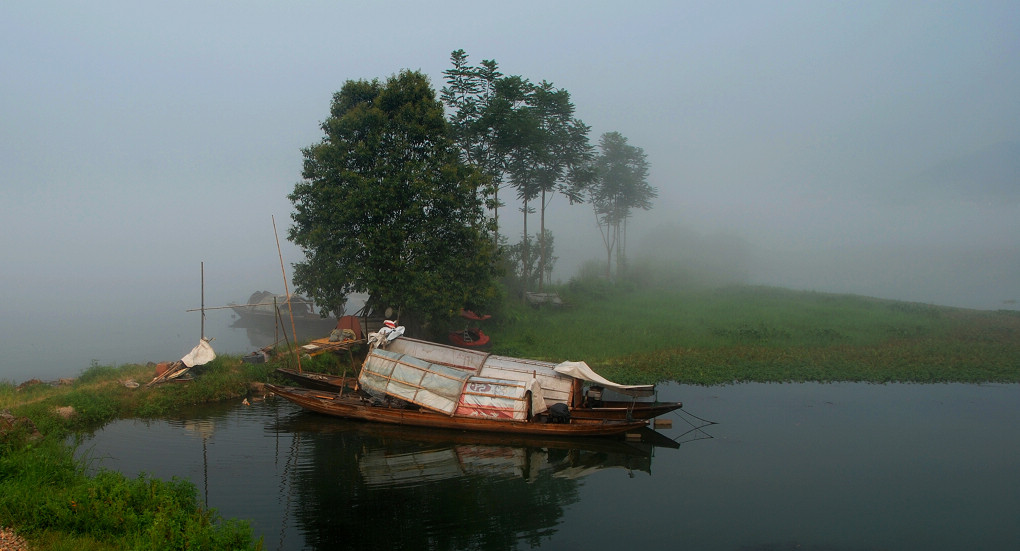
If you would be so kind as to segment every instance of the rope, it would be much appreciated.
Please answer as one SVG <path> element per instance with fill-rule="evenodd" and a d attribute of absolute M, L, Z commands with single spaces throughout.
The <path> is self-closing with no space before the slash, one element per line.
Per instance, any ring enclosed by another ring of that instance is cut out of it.
<path fill-rule="evenodd" d="M 716 424 L 718 422 L 709 421 L 683 410 L 677 409 L 673 413 L 685 421 L 692 428 L 684 432 L 672 439 L 674 442 L 683 443 L 706 439 L 715 439 L 713 436 L 702 430 L 704 427 Z M 703 435 L 683 441 L 679 440 L 687 435 L 695 432 Z M 696 425 L 687 418 L 689 417 L 696 419 L 703 423 L 700 425 Z"/>

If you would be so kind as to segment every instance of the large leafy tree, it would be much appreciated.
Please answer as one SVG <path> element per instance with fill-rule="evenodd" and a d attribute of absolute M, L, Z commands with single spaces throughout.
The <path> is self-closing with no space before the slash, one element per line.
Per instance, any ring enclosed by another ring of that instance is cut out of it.
<path fill-rule="evenodd" d="M 289 196 L 295 208 L 288 238 L 303 249 L 305 260 L 295 265 L 294 280 L 299 291 L 309 295 L 326 310 L 340 315 L 351 292 L 368 293 L 370 308 L 391 307 L 399 312 L 402 321 L 412 326 L 444 321 L 464 307 L 477 307 L 495 296 L 495 248 L 486 231 L 483 206 L 477 190 L 487 182 L 484 174 L 461 159 L 450 135 L 442 108 L 426 76 L 418 72 L 404 71 L 382 83 L 377 80 L 348 81 L 334 96 L 329 117 L 320 125 L 326 136 L 318 143 L 304 149 L 303 179 Z"/>
<path fill-rule="evenodd" d="M 594 166 L 594 184 L 588 189 L 607 254 L 606 277 L 610 276 L 614 249 L 616 254 L 618 272 L 625 240 L 625 224 L 634 209 L 650 210 L 652 206 L 652 200 L 657 197 L 657 190 L 647 182 L 649 166 L 643 149 L 629 144 L 624 136 L 618 132 L 607 132 L 600 137 L 599 153 Z"/>

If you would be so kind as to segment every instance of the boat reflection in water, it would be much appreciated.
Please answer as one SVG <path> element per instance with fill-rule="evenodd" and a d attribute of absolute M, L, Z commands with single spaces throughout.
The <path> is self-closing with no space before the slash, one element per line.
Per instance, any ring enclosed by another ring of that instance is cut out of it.
<path fill-rule="evenodd" d="M 513 548 L 523 544 L 536 545 L 559 524 L 565 508 L 579 500 L 580 478 L 609 469 L 621 470 L 631 477 L 638 473 L 650 474 L 655 442 L 610 438 L 548 438 L 402 427 L 332 418 L 301 411 L 284 417 L 266 431 L 294 436 L 285 464 L 282 499 L 299 505 L 292 513 L 309 549 L 346 548 Z M 657 432 L 660 443 L 680 446 Z"/>
<path fill-rule="evenodd" d="M 358 469 L 368 487 L 417 484 L 464 476 L 492 476 L 532 480 L 545 473 L 555 477 L 577 478 L 596 471 L 613 468 L 650 473 L 654 447 L 678 448 L 679 444 L 646 427 L 635 435 L 642 438 L 547 438 L 415 428 L 343 420 L 323 419 L 313 414 L 295 416 L 281 423 L 279 429 L 287 432 L 298 433 L 313 431 L 331 433 L 354 433 L 362 436 L 366 445 L 358 455 Z"/>

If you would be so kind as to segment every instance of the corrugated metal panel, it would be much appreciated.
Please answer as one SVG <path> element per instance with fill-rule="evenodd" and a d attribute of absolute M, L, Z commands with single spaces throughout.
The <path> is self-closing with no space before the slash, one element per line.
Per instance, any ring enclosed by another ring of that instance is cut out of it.
<path fill-rule="evenodd" d="M 456 413 L 460 415 L 501 419 L 527 420 L 528 415 L 527 386 L 521 382 L 480 377 L 470 377 L 465 386 Z"/>
<path fill-rule="evenodd" d="M 467 371 L 431 363 L 415 357 L 381 349 L 372 349 L 363 366 L 359 381 L 361 388 L 373 395 L 389 395 L 431 409 L 452 415 L 455 411 L 465 382 L 471 374 Z"/>
<path fill-rule="evenodd" d="M 548 406 L 554 403 L 565 403 L 569 404 L 573 380 L 572 378 L 556 372 L 554 368 L 556 364 L 541 361 L 492 355 L 487 360 L 478 374 L 489 377 L 526 382 L 537 379 L 541 387 L 544 400 Z"/>

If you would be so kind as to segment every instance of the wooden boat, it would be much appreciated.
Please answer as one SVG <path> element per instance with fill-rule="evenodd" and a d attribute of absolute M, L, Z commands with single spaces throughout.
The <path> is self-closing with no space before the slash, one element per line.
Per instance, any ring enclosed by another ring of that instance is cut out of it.
<path fill-rule="evenodd" d="M 681 402 L 595 401 L 588 400 L 569 410 L 572 417 L 585 419 L 648 420 L 681 408 Z M 357 378 L 323 373 L 303 371 L 287 368 L 277 368 L 277 372 L 302 387 L 333 392 L 346 392 L 355 389 Z"/>
<path fill-rule="evenodd" d="M 316 372 L 300 371 L 289 368 L 277 368 L 276 372 L 283 376 L 300 385 L 307 388 L 332 392 L 344 392 L 355 389 L 357 385 L 357 378 Z"/>
<path fill-rule="evenodd" d="M 373 423 L 349 419 L 330 419 L 315 415 L 282 416 L 277 422 L 276 429 L 288 432 L 338 433 L 355 432 L 389 442 L 398 441 L 437 445 L 492 445 L 569 450 L 580 449 L 605 453 L 617 453 L 629 455 L 650 455 L 654 448 L 678 449 L 681 444 L 647 426 L 616 437 L 562 437 L 554 435 L 505 434 L 486 432 L 458 431 Z"/>
<path fill-rule="evenodd" d="M 584 403 L 569 410 L 572 417 L 587 419 L 648 420 L 676 410 L 682 408 L 682 402 L 647 402 L 605 401 L 598 406 L 594 406 L 588 403 Z M 356 378 L 313 372 L 298 372 L 292 369 L 280 368 L 275 371 L 306 388 L 337 392 L 355 389 Z"/>
<path fill-rule="evenodd" d="M 519 420 L 454 414 L 450 415 L 415 405 L 393 405 L 381 400 L 373 399 L 360 392 L 347 394 L 267 384 L 267 389 L 307 410 L 343 418 L 406 426 L 529 435 L 560 436 L 610 436 L 638 430 L 647 425 L 646 420 L 630 421 L 595 419 L 570 419 L 566 422 L 554 422 L 549 414 L 541 414 L 527 420 Z"/>
<path fill-rule="evenodd" d="M 316 321 L 320 322 L 329 318 L 324 318 L 319 314 L 311 300 L 298 295 L 276 295 L 267 291 L 257 291 L 250 296 L 246 304 L 229 303 L 230 308 L 243 321 L 275 320 L 278 314 L 277 309 L 287 318 L 292 314 L 295 320 Z"/>
<path fill-rule="evenodd" d="M 568 404 L 571 416 L 590 419 L 624 419 L 647 420 L 681 408 L 682 402 L 665 402 L 648 399 L 654 396 L 654 385 L 619 385 L 601 377 L 582 362 L 570 362 L 556 363 L 490 354 L 484 351 L 467 349 L 406 337 L 401 337 L 386 345 L 387 350 L 407 354 L 434 363 L 471 371 L 484 376 L 521 381 L 537 380 L 541 383 L 543 399 L 547 404 L 562 403 Z"/>
<path fill-rule="evenodd" d="M 569 375 L 555 371 L 557 364 L 533 360 L 492 355 L 482 351 L 461 348 L 405 337 L 401 337 L 387 344 L 387 350 L 409 355 L 430 362 L 490 377 L 526 382 L 536 380 L 540 382 L 542 398 L 547 405 L 563 403 L 568 405 L 570 416 L 582 419 L 648 420 L 681 408 L 683 403 L 639 399 L 651 396 L 654 387 L 649 385 L 625 386 L 602 380 L 611 385 L 616 385 L 616 389 L 592 383 L 585 389 L 583 376 L 593 375 L 585 372 Z M 279 369 L 280 373 L 301 386 L 335 392 L 343 392 L 354 387 L 354 379 L 319 373 Z M 634 392 L 634 397 L 619 392 Z"/>

